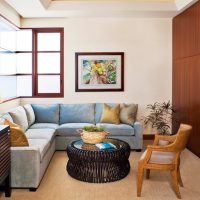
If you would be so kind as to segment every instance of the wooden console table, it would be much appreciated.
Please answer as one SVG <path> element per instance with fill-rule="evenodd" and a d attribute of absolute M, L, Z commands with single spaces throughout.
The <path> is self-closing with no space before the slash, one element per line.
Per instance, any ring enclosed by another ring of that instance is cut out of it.
<path fill-rule="evenodd" d="M 1 125 L 0 126 L 0 184 L 4 184 L 3 188 L 4 188 L 6 197 L 10 197 L 11 195 L 10 178 L 11 159 L 10 146 L 10 130 L 9 126 Z"/>

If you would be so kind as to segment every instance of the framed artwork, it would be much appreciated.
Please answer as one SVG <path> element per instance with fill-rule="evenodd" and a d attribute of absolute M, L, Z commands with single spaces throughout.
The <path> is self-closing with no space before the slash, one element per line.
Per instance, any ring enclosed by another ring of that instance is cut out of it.
<path fill-rule="evenodd" d="M 76 67 L 75 76 L 75 91 L 78 92 L 87 92 L 110 91 L 124 91 L 124 53 L 122 52 L 80 52 L 75 54 L 75 63 Z"/>

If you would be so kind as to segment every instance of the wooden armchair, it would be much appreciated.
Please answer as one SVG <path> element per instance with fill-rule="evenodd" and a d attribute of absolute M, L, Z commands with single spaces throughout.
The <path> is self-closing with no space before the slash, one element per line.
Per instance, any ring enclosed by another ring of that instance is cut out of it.
<path fill-rule="evenodd" d="M 173 187 L 177 197 L 181 199 L 181 195 L 180 193 L 178 183 L 182 188 L 183 186 L 182 180 L 181 178 L 179 166 L 180 166 L 180 155 L 182 151 L 186 146 L 189 136 L 191 132 L 192 128 L 190 125 L 182 124 L 181 124 L 179 129 L 176 135 L 171 136 L 159 135 L 155 135 L 155 139 L 153 145 L 149 145 L 147 146 L 147 150 L 143 153 L 138 163 L 138 167 L 137 188 L 137 196 L 140 197 L 141 195 L 142 184 L 144 171 L 146 168 L 146 178 L 148 179 L 150 175 L 150 169 L 167 170 L 169 170 L 171 174 Z M 159 146 L 159 140 L 164 140 L 170 142 L 168 144 L 163 146 Z"/>

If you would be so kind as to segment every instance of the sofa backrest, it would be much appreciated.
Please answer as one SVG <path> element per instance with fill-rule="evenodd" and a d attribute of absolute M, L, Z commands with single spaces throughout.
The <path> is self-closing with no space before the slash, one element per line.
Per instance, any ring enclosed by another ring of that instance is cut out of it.
<path fill-rule="evenodd" d="M 17 124 L 25 131 L 28 129 L 29 125 L 28 126 L 28 121 L 26 113 L 23 107 L 21 106 L 19 106 L 15 108 L 10 111 L 9 112 L 9 113 L 13 120 L 13 122 Z"/>
<path fill-rule="evenodd" d="M 13 122 L 13 120 L 9 113 L 4 113 L 4 114 L 0 116 L 0 124 L 3 125 L 5 120 L 6 119 L 10 121 L 11 122 Z"/>
<path fill-rule="evenodd" d="M 35 115 L 35 122 L 38 123 L 54 123 L 59 124 L 59 104 L 50 104 L 52 105 L 44 104 L 31 104 L 32 107 L 34 111 Z"/>
<path fill-rule="evenodd" d="M 96 103 L 95 110 L 95 121 L 96 123 L 100 123 L 101 118 L 103 110 L 103 103 Z M 112 107 L 114 107 L 118 105 L 117 103 L 105 103 L 108 105 Z"/>
<path fill-rule="evenodd" d="M 35 121 L 35 114 L 31 105 L 29 104 L 27 104 L 23 106 L 25 110 L 27 116 L 28 124 L 30 127 Z"/>
<path fill-rule="evenodd" d="M 69 123 L 90 123 L 94 124 L 95 122 L 95 104 L 93 103 L 86 103 L 84 104 L 60 104 L 60 124 Z"/>

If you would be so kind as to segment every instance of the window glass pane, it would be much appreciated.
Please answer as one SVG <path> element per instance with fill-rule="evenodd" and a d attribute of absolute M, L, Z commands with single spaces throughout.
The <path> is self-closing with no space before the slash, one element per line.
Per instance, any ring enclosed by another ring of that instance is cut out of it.
<path fill-rule="evenodd" d="M 28 73 L 32 73 L 32 54 L 30 53 L 17 53 L 17 73 L 23 73 L 21 74 Z"/>
<path fill-rule="evenodd" d="M 14 53 L 4 51 L 0 51 L 0 75 L 3 75 L 16 74 L 16 54 Z"/>
<path fill-rule="evenodd" d="M 17 95 L 17 91 L 16 76 L 0 76 L 0 100 L 1 102 L 8 99 L 15 98 Z"/>
<path fill-rule="evenodd" d="M 32 51 L 32 30 L 19 30 L 21 31 L 17 31 L 17 51 Z"/>
<path fill-rule="evenodd" d="M 28 76 L 17 76 L 17 95 L 20 96 L 32 96 L 32 76 L 26 75 Z"/>
<path fill-rule="evenodd" d="M 59 51 L 60 49 L 60 33 L 38 33 L 38 51 Z"/>
<path fill-rule="evenodd" d="M 38 53 L 38 73 L 60 73 L 60 53 Z"/>
<path fill-rule="evenodd" d="M 16 31 L 1 31 L 0 29 L 0 47 L 10 51 L 16 51 Z"/>
<path fill-rule="evenodd" d="M 60 93 L 60 76 L 58 75 L 39 75 L 38 78 L 38 93 Z"/>

